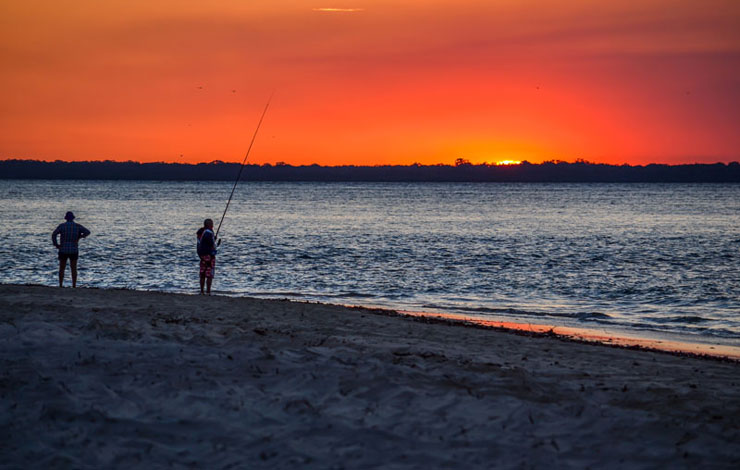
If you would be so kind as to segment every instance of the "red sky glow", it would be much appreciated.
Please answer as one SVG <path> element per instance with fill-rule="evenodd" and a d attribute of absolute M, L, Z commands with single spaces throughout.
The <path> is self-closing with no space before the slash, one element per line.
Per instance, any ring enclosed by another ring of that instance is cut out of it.
<path fill-rule="evenodd" d="M 0 159 L 122 160 L 182 162 L 241 161 L 266 99 L 274 89 L 276 94 L 252 153 L 251 162 L 331 165 L 422 164 L 451 163 L 459 157 L 477 163 L 510 160 L 585 160 L 618 164 L 728 162 L 740 159 L 740 4 L 737 0 L 629 0 L 596 2 L 583 0 L 401 0 L 391 1 L 225 0 L 209 2 L 185 0 L 0 1 Z"/>

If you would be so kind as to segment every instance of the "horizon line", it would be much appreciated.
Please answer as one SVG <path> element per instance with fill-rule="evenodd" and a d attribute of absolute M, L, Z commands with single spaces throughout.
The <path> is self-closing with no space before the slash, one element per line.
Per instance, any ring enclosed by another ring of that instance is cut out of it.
<path fill-rule="evenodd" d="M 727 165 L 740 164 L 740 160 L 707 162 L 679 163 L 667 163 L 653 162 L 641 164 L 623 163 L 605 163 L 578 158 L 572 161 L 557 159 L 552 159 L 534 163 L 526 160 L 519 161 L 493 162 L 485 162 L 475 163 L 462 159 L 452 163 L 430 163 L 424 164 L 416 162 L 407 164 L 389 163 L 371 165 L 367 164 L 354 164 L 348 163 L 344 164 L 326 165 L 317 163 L 301 164 L 294 164 L 282 161 L 259 163 L 245 163 L 249 166 L 274 167 L 292 167 L 296 168 L 305 167 L 339 168 L 346 167 L 366 168 L 383 167 L 435 167 L 442 166 L 455 167 L 462 166 L 485 167 L 516 167 L 530 165 L 557 164 L 571 164 L 600 165 L 616 167 L 644 167 L 653 165 L 674 167 L 679 166 L 706 165 Z M 133 163 L 142 165 L 153 164 L 162 164 L 192 166 L 203 165 L 226 164 L 241 165 L 240 161 L 226 161 L 218 159 L 208 161 L 194 162 L 156 161 L 120 160 L 105 159 L 97 160 L 71 160 L 57 159 L 53 160 L 32 158 L 0 158 L 0 163 L 7 162 L 67 163 L 106 163 L 129 164 Z"/>

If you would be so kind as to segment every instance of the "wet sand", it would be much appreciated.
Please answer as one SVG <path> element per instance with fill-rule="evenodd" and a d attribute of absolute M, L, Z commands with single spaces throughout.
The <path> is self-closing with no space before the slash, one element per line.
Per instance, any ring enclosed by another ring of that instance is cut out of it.
<path fill-rule="evenodd" d="M 738 362 L 574 342 L 547 335 L 533 336 L 394 315 L 390 312 L 310 303 L 128 291 L 0 285 L 0 467 L 146 468 L 374 468 L 736 468 L 740 463 L 740 366 Z"/>
<path fill-rule="evenodd" d="M 565 326 L 507 321 L 453 313 L 442 313 L 406 311 L 401 313 L 411 316 L 423 318 L 430 321 L 439 320 L 443 323 L 463 323 L 469 326 L 475 326 L 535 336 L 552 336 L 577 342 L 594 343 L 619 347 L 658 351 L 697 356 L 704 356 L 708 358 L 729 359 L 740 362 L 740 347 L 727 344 L 711 343 L 702 338 L 692 338 L 685 336 L 658 334 L 654 332 L 645 332 L 641 334 L 622 330 Z"/>

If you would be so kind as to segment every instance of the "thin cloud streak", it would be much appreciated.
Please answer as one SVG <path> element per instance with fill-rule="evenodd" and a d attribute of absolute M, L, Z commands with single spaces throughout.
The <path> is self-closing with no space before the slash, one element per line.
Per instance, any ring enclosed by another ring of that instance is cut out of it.
<path fill-rule="evenodd" d="M 360 12 L 365 11 L 364 9 L 360 8 L 313 8 L 312 11 L 320 12 L 335 13 L 347 13 Z"/>

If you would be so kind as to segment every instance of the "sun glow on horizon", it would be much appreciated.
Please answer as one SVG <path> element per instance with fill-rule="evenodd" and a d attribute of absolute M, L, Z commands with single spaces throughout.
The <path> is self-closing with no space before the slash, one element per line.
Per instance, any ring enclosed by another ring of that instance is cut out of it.
<path fill-rule="evenodd" d="M 502 166 L 519 165 L 523 162 L 522 161 L 516 160 L 500 160 L 495 163 L 496 166 Z"/>

